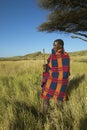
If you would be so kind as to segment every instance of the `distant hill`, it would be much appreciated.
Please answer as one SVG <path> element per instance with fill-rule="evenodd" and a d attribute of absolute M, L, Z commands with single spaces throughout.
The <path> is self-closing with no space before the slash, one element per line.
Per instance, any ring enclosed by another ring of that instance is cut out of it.
<path fill-rule="evenodd" d="M 83 51 L 72 52 L 68 53 L 72 56 L 76 56 L 78 55 L 81 56 L 85 56 L 83 55 L 87 56 L 87 50 L 83 50 Z"/>
<path fill-rule="evenodd" d="M 85 51 L 72 52 L 69 53 L 70 55 L 71 60 L 75 62 L 86 62 L 87 64 L 87 50 L 83 50 Z"/>
<path fill-rule="evenodd" d="M 36 59 L 40 60 L 44 59 L 44 54 L 41 52 L 34 52 L 36 53 L 27 54 L 23 56 L 17 56 L 5 58 L 1 57 L 3 58 L 0 58 L 0 61 L 12 61 L 25 60 L 38 60 Z M 49 55 L 50 54 L 45 54 L 45 58 L 47 58 Z"/>
<path fill-rule="evenodd" d="M 25 60 L 40 60 L 44 59 L 44 54 L 41 52 L 34 52 L 36 53 L 27 54 L 23 56 L 17 56 L 5 58 L 1 57 L 3 58 L 0 58 L 0 61 L 12 61 Z M 87 62 L 87 50 L 83 50 L 85 51 L 71 52 L 69 52 L 69 54 L 71 58 L 71 59 L 75 61 L 76 60 L 86 60 Z M 45 54 L 45 58 L 47 59 L 49 55 L 50 54 Z"/>

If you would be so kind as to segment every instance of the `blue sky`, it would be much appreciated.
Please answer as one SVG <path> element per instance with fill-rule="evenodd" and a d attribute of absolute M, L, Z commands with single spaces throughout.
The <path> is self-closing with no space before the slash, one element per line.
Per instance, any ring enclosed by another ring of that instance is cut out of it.
<path fill-rule="evenodd" d="M 44 10 L 37 6 L 37 0 L 0 0 L 0 57 L 20 56 L 27 54 L 32 53 L 39 51 L 42 51 L 43 47 L 47 53 L 50 53 L 51 51 L 52 45 L 54 40 L 60 38 L 64 40 L 65 46 L 65 50 L 69 52 L 77 51 L 82 50 L 87 50 L 87 42 L 77 39 L 72 39 L 69 34 L 52 33 L 42 32 L 38 32 L 37 27 L 42 23 L 46 21 L 46 19 L 48 12 L 45 10 Z"/>

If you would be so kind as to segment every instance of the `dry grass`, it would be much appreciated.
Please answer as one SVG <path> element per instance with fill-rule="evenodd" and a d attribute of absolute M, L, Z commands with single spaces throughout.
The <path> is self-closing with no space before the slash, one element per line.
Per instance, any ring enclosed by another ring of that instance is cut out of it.
<path fill-rule="evenodd" d="M 87 64 L 83 62 L 71 62 L 71 75 L 69 81 L 68 90 L 69 100 L 63 104 L 64 109 L 62 111 L 57 108 L 56 107 L 54 102 L 52 101 L 50 102 L 50 106 L 48 114 L 44 116 L 41 113 L 42 109 L 41 88 L 40 86 L 41 82 L 42 67 L 43 61 L 41 60 L 26 60 L 22 61 L 0 61 L 0 130 L 86 130 L 87 128 L 87 77 Z"/>

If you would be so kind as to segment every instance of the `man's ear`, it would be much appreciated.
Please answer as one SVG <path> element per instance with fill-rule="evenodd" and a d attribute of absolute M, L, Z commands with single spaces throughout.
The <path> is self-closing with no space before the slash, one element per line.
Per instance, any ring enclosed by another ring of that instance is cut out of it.
<path fill-rule="evenodd" d="M 59 43 L 58 48 L 61 49 L 62 47 L 61 43 L 60 45 Z"/>

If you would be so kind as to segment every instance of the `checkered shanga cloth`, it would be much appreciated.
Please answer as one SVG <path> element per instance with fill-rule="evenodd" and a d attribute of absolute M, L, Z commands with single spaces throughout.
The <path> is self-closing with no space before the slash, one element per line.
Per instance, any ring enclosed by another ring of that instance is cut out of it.
<path fill-rule="evenodd" d="M 70 65 L 69 61 L 70 62 L 68 53 L 64 52 L 64 50 L 58 50 L 55 54 L 54 50 L 52 50 L 52 54 L 50 56 L 47 61 L 47 68 L 46 72 L 43 72 L 43 76 L 42 89 L 42 98 L 47 99 L 53 98 L 55 101 L 62 100 L 66 99 L 66 91 L 68 80 L 69 75 L 70 71 Z"/>

